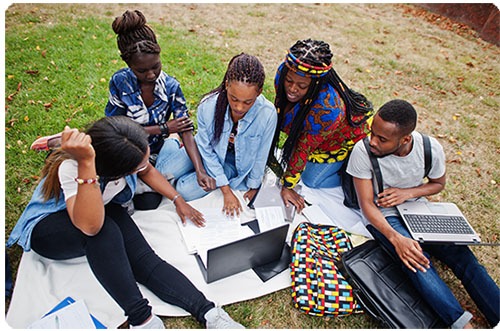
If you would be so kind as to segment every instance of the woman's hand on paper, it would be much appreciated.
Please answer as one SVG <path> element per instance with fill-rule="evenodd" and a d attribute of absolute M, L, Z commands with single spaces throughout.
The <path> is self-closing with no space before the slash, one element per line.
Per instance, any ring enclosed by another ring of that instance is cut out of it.
<path fill-rule="evenodd" d="M 197 210 L 191 206 L 180 196 L 175 202 L 176 210 L 177 214 L 181 217 L 181 222 L 185 225 L 187 219 L 191 220 L 196 226 L 201 227 L 205 226 L 205 220 L 202 213 Z"/>
<path fill-rule="evenodd" d="M 224 200 L 223 213 L 224 213 L 228 216 L 234 217 L 235 216 L 239 216 L 242 211 L 242 207 L 240 202 L 239 200 L 234 194 L 231 189 L 228 185 L 220 187 L 223 194 Z"/>

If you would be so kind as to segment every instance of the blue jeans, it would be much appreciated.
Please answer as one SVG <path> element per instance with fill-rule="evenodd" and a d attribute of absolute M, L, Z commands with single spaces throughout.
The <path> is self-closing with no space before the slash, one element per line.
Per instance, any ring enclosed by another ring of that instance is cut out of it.
<path fill-rule="evenodd" d="M 495 326 L 499 323 L 500 301 L 500 292 L 499 288 L 483 266 L 479 263 L 471 250 L 467 246 L 462 245 L 420 244 L 426 257 L 434 256 L 449 267 L 461 282 L 479 309 L 485 316 L 491 326 Z M 470 313 L 463 310 L 451 291 L 437 273 L 433 265 L 425 273 L 420 271 L 413 273 L 401 262 L 402 268 L 410 278 L 417 289 L 428 303 L 436 312 L 446 324 L 454 328 L 462 328 L 473 317 Z M 412 238 L 400 217 L 390 216 L 386 218 L 390 225 L 399 233 L 406 237 Z M 369 224 L 367 227 L 374 237 L 383 245 L 399 260 L 393 245 L 377 230 Z"/>
<path fill-rule="evenodd" d="M 316 163 L 308 161 L 306 165 L 305 169 L 302 173 L 301 178 L 305 185 L 311 188 L 330 188 L 337 187 L 341 185 L 341 179 L 339 173 L 339 169 L 343 166 L 344 161 L 339 162 L 327 163 Z"/>
<path fill-rule="evenodd" d="M 108 204 L 105 209 L 105 220 L 102 228 L 96 236 L 88 236 L 84 234 L 73 225 L 66 210 L 49 215 L 37 224 L 32 233 L 31 244 L 34 251 L 45 257 L 56 260 L 69 259 L 86 255 L 91 271 L 103 287 L 124 311 L 131 325 L 141 325 L 151 314 L 151 307 L 138 288 L 137 281 L 149 289 L 163 301 L 182 308 L 190 313 L 201 323 L 206 323 L 204 315 L 216 305 L 206 299 L 204 295 L 178 270 L 160 258 L 149 245 L 135 223 L 124 208 L 116 204 Z"/>
<path fill-rule="evenodd" d="M 167 139 L 164 144 L 158 156 L 155 167 L 168 179 L 173 181 L 175 188 L 182 196 L 186 201 L 190 201 L 201 198 L 210 193 L 203 190 L 199 185 L 193 164 L 185 148 L 180 146 L 179 142 L 174 139 Z M 238 174 L 235 164 L 235 153 L 228 152 L 223 166 L 224 172 L 228 180 L 237 176 Z"/>
<path fill-rule="evenodd" d="M 177 191 L 186 201 L 190 201 L 201 198 L 210 193 L 205 191 L 198 184 L 195 170 L 192 162 L 185 148 L 181 146 L 178 140 L 174 139 L 166 139 L 158 156 L 155 167 L 157 168 L 159 172 L 171 182 Z"/>

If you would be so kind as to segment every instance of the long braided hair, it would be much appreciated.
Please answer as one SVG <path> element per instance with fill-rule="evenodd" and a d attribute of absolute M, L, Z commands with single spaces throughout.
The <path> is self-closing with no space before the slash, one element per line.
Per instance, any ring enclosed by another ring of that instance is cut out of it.
<path fill-rule="evenodd" d="M 258 89 L 262 89 L 265 81 L 265 72 L 263 66 L 257 57 L 243 53 L 234 56 L 230 61 L 223 79 L 220 85 L 211 91 L 204 95 L 201 102 L 207 97 L 218 93 L 216 104 L 214 120 L 214 135 L 211 141 L 214 145 L 218 143 L 223 129 L 225 115 L 228 110 L 228 105 L 229 103 L 227 95 L 226 82 L 236 81 L 248 84 L 255 85 Z"/>
<path fill-rule="evenodd" d="M 308 39 L 297 41 L 289 50 L 277 83 L 276 91 L 275 106 L 278 112 L 278 121 L 269 156 L 268 164 L 278 177 L 282 176 L 287 166 L 304 126 L 304 122 L 313 102 L 317 99 L 320 89 L 325 83 L 333 86 L 345 104 L 347 120 L 351 126 L 357 127 L 363 124 L 372 115 L 373 109 L 372 103 L 363 95 L 349 88 L 341 79 L 333 68 L 331 60 L 333 56 L 328 43 L 317 40 Z M 274 152 L 279 140 L 281 129 L 285 114 L 285 108 L 288 103 L 284 86 L 286 75 L 291 70 L 300 75 L 312 78 L 307 92 L 300 102 L 300 107 L 292 123 L 289 134 L 284 144 L 280 161 L 276 159 Z"/>
<path fill-rule="evenodd" d="M 115 18 L 112 24 L 112 29 L 117 35 L 117 44 L 120 51 L 122 60 L 128 63 L 135 54 L 140 53 L 159 54 L 161 50 L 156 38 L 154 31 L 147 25 L 145 16 L 139 10 L 130 11 L 126 10 L 121 16 Z"/>

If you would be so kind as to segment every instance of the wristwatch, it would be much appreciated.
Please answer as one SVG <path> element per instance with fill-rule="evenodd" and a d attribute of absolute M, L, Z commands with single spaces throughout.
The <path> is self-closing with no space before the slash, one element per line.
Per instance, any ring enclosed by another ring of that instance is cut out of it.
<path fill-rule="evenodd" d="M 165 139 L 168 138 L 169 134 L 170 134 L 168 125 L 166 124 L 168 123 L 160 123 L 159 126 L 162 137 L 163 138 Z"/>

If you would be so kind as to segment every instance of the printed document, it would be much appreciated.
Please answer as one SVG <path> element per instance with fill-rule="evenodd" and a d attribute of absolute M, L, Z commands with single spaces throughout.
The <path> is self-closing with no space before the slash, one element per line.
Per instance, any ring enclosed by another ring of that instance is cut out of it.
<path fill-rule="evenodd" d="M 200 252 L 238 240 L 253 234 L 253 232 L 246 226 L 241 226 L 240 217 L 236 216 L 233 217 L 225 215 L 220 208 L 200 208 L 199 210 L 204 216 L 206 222 L 204 227 L 198 227 L 192 222 L 188 220 L 185 225 L 178 223 L 181 234 L 189 254 L 193 254 L 198 252 L 201 256 Z"/>

